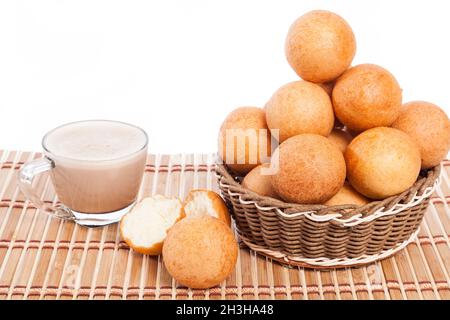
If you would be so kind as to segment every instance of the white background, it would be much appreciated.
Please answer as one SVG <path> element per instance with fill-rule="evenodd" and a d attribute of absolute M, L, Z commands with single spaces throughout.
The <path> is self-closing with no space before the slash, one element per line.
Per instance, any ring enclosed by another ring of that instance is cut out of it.
<path fill-rule="evenodd" d="M 151 1 L 79 1 L 11 1 L 0 1 L 0 149 L 39 150 L 41 136 L 51 128 L 66 122 L 95 118 L 109 118 L 134 123 L 148 131 L 151 139 L 150 152 L 210 152 L 216 150 L 216 135 L 223 118 L 234 108 L 245 105 L 262 106 L 278 87 L 297 78 L 286 62 L 284 54 L 284 40 L 290 24 L 299 16 L 312 9 L 328 9 L 342 15 L 352 26 L 357 39 L 357 54 L 353 64 L 369 62 L 378 64 L 390 70 L 402 86 L 405 101 L 420 99 L 434 102 L 450 113 L 450 93 L 448 80 L 450 71 L 450 32 L 449 1 L 300 1 Z"/>

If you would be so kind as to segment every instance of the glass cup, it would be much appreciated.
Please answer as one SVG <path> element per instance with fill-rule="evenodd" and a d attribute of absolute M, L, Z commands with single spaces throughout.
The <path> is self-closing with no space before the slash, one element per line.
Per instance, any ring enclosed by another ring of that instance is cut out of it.
<path fill-rule="evenodd" d="M 148 137 L 145 131 L 133 125 L 117 121 L 103 120 L 89 120 L 65 124 L 52 130 L 46 134 L 42 140 L 42 145 L 44 152 L 44 157 L 24 164 L 18 173 L 18 183 L 21 190 L 24 194 L 37 208 L 58 218 L 74 221 L 80 225 L 89 226 L 100 226 L 109 224 L 119 221 L 123 215 L 129 211 L 135 203 L 144 172 L 147 154 Z M 32 183 L 35 176 L 48 171 L 60 204 L 52 205 L 41 200 L 33 188 Z"/>

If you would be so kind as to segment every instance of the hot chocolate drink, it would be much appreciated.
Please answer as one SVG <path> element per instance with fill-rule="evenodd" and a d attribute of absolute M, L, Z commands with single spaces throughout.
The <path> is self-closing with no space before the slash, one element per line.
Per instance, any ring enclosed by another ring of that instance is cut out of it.
<path fill-rule="evenodd" d="M 135 201 L 141 182 L 147 154 L 147 135 L 139 128 L 125 123 L 110 121 L 95 120 L 72 123 L 54 129 L 44 137 L 43 144 L 46 154 L 54 163 L 54 168 L 50 171 L 55 190 L 60 202 L 76 212 L 87 213 L 106 213 L 115 211 L 125 208 Z"/>

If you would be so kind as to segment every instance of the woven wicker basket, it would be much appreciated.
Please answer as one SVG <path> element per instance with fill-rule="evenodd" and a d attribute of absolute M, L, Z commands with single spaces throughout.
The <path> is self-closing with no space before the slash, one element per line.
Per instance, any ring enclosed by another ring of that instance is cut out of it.
<path fill-rule="evenodd" d="M 351 205 L 339 206 L 309 205 L 290 204 L 268 197 L 260 196 L 240 185 L 241 177 L 236 175 L 222 163 L 216 165 L 216 173 L 220 190 L 227 203 L 234 219 L 242 241 L 253 250 L 288 265 L 321 268 L 332 268 L 354 266 L 368 263 L 388 257 L 405 247 L 416 235 L 432 194 L 439 180 L 440 166 L 422 172 L 414 185 L 404 193 L 379 201 L 374 201 L 361 207 Z"/>

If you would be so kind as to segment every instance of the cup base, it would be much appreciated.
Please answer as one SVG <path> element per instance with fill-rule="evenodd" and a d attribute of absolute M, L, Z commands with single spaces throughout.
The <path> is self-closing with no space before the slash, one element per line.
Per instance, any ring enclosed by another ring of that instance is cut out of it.
<path fill-rule="evenodd" d="M 98 227 L 107 225 L 115 223 L 119 221 L 125 214 L 129 212 L 136 202 L 133 203 L 126 207 L 122 209 L 113 212 L 98 214 L 84 213 L 78 212 L 71 210 L 72 214 L 73 214 L 74 220 L 77 224 L 88 227 Z"/>

